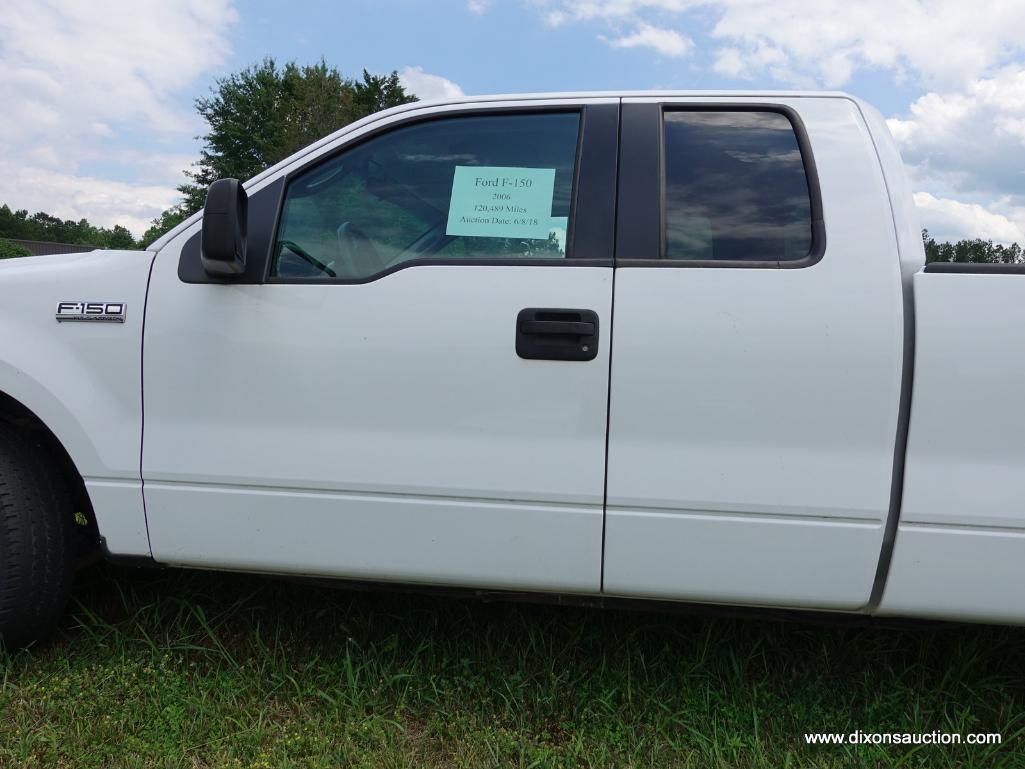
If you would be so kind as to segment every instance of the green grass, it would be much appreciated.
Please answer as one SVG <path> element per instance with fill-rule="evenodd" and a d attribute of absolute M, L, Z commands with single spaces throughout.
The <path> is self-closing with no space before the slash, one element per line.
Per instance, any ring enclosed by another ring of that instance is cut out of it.
<path fill-rule="evenodd" d="M 32 766 L 245 767 L 489 767 L 726 767 L 1025 766 L 1025 631 L 1011 628 L 939 626 L 906 628 L 851 627 L 500 603 L 385 593 L 350 593 L 260 577 L 179 571 L 145 572 L 103 566 L 80 574 L 71 611 L 55 643 L 0 659 L 0 767 Z M 807 746 L 804 731 L 1000 732 L 1005 740 L 1000 747 Z"/>

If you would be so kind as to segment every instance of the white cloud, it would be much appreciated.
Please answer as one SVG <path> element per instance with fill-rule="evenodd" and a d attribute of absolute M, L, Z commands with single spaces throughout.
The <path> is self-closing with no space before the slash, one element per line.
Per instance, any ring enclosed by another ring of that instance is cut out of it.
<path fill-rule="evenodd" d="M 492 3 L 492 0 L 468 0 L 467 6 L 470 11 L 477 14 L 483 14 L 488 11 Z"/>
<path fill-rule="evenodd" d="M 930 231 L 931 236 L 940 241 L 967 238 L 980 238 L 1006 244 L 1013 242 L 1025 243 L 1025 233 L 1021 223 L 1013 221 L 1006 216 L 989 211 L 980 205 L 965 203 L 955 200 L 937 197 L 925 192 L 920 192 L 913 195 L 924 227 Z"/>
<path fill-rule="evenodd" d="M 930 85 L 957 85 L 974 79 L 1023 50 L 1025 43 L 1020 31 L 1025 27 L 1025 3 L 996 1 L 968 3 L 961 0 L 817 0 L 813 4 L 803 0 L 546 0 L 539 0 L 548 24 L 555 26 L 572 22 L 603 22 L 614 25 L 656 24 L 657 20 L 688 18 L 706 27 L 711 17 L 710 36 L 720 42 L 717 70 L 726 75 L 749 77 L 764 74 L 802 86 L 809 81 L 831 87 L 843 86 L 858 68 L 891 69 L 900 76 L 911 75 Z"/>
<path fill-rule="evenodd" d="M 1016 66 L 1003 69 L 991 77 L 978 79 L 959 90 L 927 93 L 912 103 L 906 116 L 889 120 L 888 124 L 917 185 L 964 195 L 976 195 L 981 193 L 1010 195 L 1025 201 L 1025 71 Z"/>
<path fill-rule="evenodd" d="M 637 28 L 634 33 L 610 40 L 609 44 L 616 48 L 632 48 L 641 47 L 650 48 L 663 55 L 671 57 L 681 57 L 689 53 L 693 46 L 693 41 L 674 30 L 661 28 L 642 23 Z"/>
<path fill-rule="evenodd" d="M 771 71 L 779 62 L 765 62 L 763 52 L 767 47 L 785 56 L 790 71 L 814 77 L 820 84 L 833 87 L 843 86 L 857 68 L 886 69 L 933 84 L 959 84 L 976 77 L 1005 60 L 1009 51 L 1022 49 L 1021 29 L 1025 26 L 1025 3 L 967 3 L 962 0 L 857 0 L 818 0 L 814 4 L 795 0 L 711 0 L 706 4 L 720 14 L 710 34 L 736 50 L 752 72 L 779 75 L 781 70 Z"/>
<path fill-rule="evenodd" d="M 557 24 L 569 21 L 585 21 L 619 19 L 626 19 L 637 16 L 646 11 L 654 11 L 678 13 L 703 5 L 708 0 L 558 0 L 554 2 L 539 0 L 537 4 L 557 7 L 548 13 L 557 15 Z"/>
<path fill-rule="evenodd" d="M 155 185 L 140 185 L 87 176 L 69 174 L 54 170 L 14 163 L 4 159 L 0 164 L 0 201 L 6 201 L 14 209 L 27 209 L 31 212 L 42 210 L 64 219 L 87 219 L 93 224 L 111 227 L 118 223 L 138 235 L 148 228 L 151 220 L 174 203 L 178 195 L 174 187 Z"/>
<path fill-rule="evenodd" d="M 773 78 L 804 87 L 810 85 L 810 79 L 799 76 L 788 69 L 789 63 L 786 53 L 770 45 L 760 44 L 746 50 L 731 46 L 720 47 L 715 53 L 713 68 L 718 73 L 732 78 L 749 80 L 754 78 L 759 72 L 768 72 Z"/>
<path fill-rule="evenodd" d="M 961 90 L 928 93 L 913 101 L 906 116 L 888 119 L 888 125 L 899 145 L 915 188 L 921 190 L 915 197 L 924 224 L 938 240 L 979 237 L 1005 243 L 1025 240 L 1025 72 L 1009 66 L 992 77 L 977 80 Z M 958 197 L 981 201 L 985 204 L 959 202 Z"/>
<path fill-rule="evenodd" d="M 427 73 L 419 66 L 408 66 L 399 72 L 400 82 L 406 90 L 414 94 L 422 100 L 448 99 L 463 96 L 463 90 L 453 81 L 438 75 Z"/>
<path fill-rule="evenodd" d="M 79 172 L 80 162 L 94 158 L 108 147 L 124 144 L 189 143 L 202 126 L 190 108 L 174 98 L 203 74 L 222 62 L 231 50 L 224 33 L 237 18 L 229 0 L 181 0 L 171 3 L 155 0 L 37 0 L 33 2 L 5 2 L 0 19 L 0 100 L 5 116 L 0 122 L 0 157 L 5 158 L 5 176 L 0 182 L 0 201 L 17 208 L 38 208 L 62 216 L 86 217 L 100 226 L 131 221 L 137 234 L 146 228 L 149 220 L 174 199 L 182 168 L 160 174 L 162 184 L 107 182 Z M 12 178 L 33 180 L 34 188 L 12 184 Z M 135 188 L 139 195 L 125 194 Z M 140 155 L 162 155 L 144 151 Z"/>
<path fill-rule="evenodd" d="M 151 131 L 192 130 L 189 120 L 169 104 L 169 96 L 224 59 L 229 49 L 222 32 L 237 16 L 226 0 L 187 0 L 171 3 L 154 0 L 46 0 L 42 2 L 6 3 L 0 27 L 0 99 L 14 106 L 33 98 L 60 109 L 62 126 L 71 129 L 82 119 L 113 121 L 142 120 Z"/>

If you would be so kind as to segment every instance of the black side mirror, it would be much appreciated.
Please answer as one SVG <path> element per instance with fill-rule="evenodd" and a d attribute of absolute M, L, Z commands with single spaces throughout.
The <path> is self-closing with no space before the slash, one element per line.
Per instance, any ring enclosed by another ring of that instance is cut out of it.
<path fill-rule="evenodd" d="M 201 263 L 208 274 L 221 277 L 238 275 L 244 272 L 246 264 L 246 244 L 248 197 L 240 182 L 236 179 L 220 179 L 210 185 L 205 203 L 202 224 L 201 247 Z"/>

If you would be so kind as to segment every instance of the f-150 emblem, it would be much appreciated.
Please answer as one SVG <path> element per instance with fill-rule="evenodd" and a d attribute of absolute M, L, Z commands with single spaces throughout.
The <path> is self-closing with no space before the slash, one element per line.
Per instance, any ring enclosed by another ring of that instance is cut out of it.
<path fill-rule="evenodd" d="M 60 302 L 57 307 L 56 318 L 57 322 L 101 322 L 124 323 L 126 316 L 126 304 L 122 302 Z"/>

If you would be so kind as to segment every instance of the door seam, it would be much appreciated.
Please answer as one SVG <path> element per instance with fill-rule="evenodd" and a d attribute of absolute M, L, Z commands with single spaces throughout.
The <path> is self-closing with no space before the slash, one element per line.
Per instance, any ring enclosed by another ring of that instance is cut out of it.
<path fill-rule="evenodd" d="M 608 343 L 609 347 L 608 360 L 606 419 L 604 465 L 604 476 L 602 510 L 602 530 L 600 564 L 599 592 L 605 593 L 604 579 L 605 575 L 606 536 L 608 507 L 609 451 L 611 420 L 611 399 L 613 352 L 615 302 L 615 286 L 617 270 L 616 264 L 619 216 L 619 185 L 620 163 L 622 148 L 622 127 L 623 101 L 620 97 L 617 118 L 616 162 L 614 193 L 612 247 L 612 268 Z"/>

